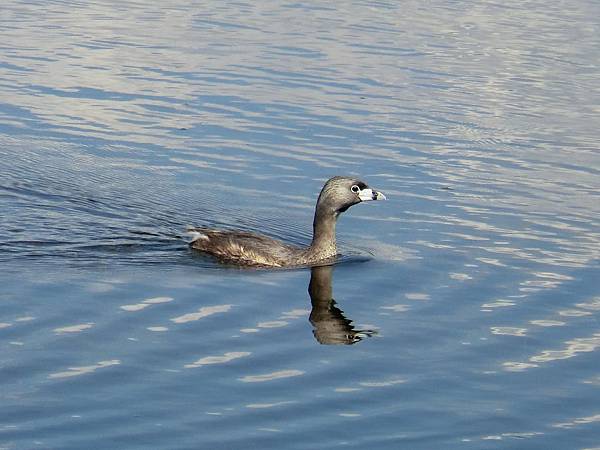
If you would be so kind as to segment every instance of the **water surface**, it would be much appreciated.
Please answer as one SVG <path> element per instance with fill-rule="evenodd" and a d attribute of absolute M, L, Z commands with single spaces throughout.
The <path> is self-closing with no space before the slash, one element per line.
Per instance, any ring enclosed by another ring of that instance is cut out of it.
<path fill-rule="evenodd" d="M 597 361 L 600 338 L 600 202 L 598 5 L 585 0 L 562 4 L 469 2 L 349 2 L 342 5 L 314 2 L 165 2 L 155 6 L 137 2 L 11 1 L 3 6 L 5 24 L 0 52 L 0 381 L 0 449 L 160 448 L 179 449 L 398 449 L 466 448 L 471 449 L 592 449 L 600 446 L 600 374 Z M 339 220 L 338 237 L 344 258 L 336 266 L 310 270 L 243 270 L 222 266 L 188 249 L 182 236 L 187 224 L 260 231 L 298 245 L 309 242 L 314 201 L 325 179 L 336 174 L 357 175 L 385 193 L 389 201 L 355 206 Z"/>

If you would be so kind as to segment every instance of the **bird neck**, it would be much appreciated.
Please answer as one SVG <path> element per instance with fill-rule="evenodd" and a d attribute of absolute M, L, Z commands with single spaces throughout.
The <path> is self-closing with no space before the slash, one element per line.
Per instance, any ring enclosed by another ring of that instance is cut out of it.
<path fill-rule="evenodd" d="M 317 205 L 313 223 L 313 238 L 310 248 L 312 253 L 321 255 L 325 257 L 335 256 L 336 252 L 336 230 L 335 232 L 337 217 L 338 213 L 331 208 L 319 207 L 324 205 Z"/>

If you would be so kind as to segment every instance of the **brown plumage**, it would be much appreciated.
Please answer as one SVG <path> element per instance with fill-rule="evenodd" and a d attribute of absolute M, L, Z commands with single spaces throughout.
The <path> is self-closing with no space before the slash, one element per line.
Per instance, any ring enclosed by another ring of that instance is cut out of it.
<path fill-rule="evenodd" d="M 240 265 L 281 267 L 290 266 L 309 265 L 335 257 L 337 253 L 335 234 L 335 227 L 338 216 L 353 205 L 364 201 L 386 199 L 383 194 L 370 188 L 363 182 L 355 178 L 336 176 L 327 181 L 321 191 L 317 201 L 313 223 L 313 238 L 311 244 L 303 249 L 263 235 L 240 231 L 219 230 L 204 228 L 189 228 L 188 232 L 193 238 L 189 245 L 192 248 L 212 255 L 224 262 Z"/>

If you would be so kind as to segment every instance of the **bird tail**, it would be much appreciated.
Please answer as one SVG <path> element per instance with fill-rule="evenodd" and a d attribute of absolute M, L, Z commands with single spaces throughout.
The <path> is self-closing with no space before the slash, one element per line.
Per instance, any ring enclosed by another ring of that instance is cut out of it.
<path fill-rule="evenodd" d="M 188 244 L 190 244 L 200 239 L 205 239 L 203 240 L 209 239 L 207 235 L 201 232 L 201 230 L 193 227 L 187 227 L 186 232 L 187 235 L 190 236 L 191 240 L 189 240 Z"/>

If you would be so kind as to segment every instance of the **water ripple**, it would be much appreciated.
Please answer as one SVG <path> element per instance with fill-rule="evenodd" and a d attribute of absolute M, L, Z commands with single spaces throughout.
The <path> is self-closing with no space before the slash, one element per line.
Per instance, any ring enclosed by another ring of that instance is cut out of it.
<path fill-rule="evenodd" d="M 97 447 L 228 448 L 440 448 L 521 443 L 533 448 L 593 448 L 597 421 L 598 275 L 600 256 L 600 184 L 597 4 L 588 0 L 560 3 L 421 2 L 280 3 L 276 2 L 228 3 L 169 0 L 155 5 L 132 0 L 117 2 L 12 1 L 4 5 L 0 71 L 0 277 L 3 392 L 0 425 L 4 447 L 85 448 L 92 439 Z M 338 223 L 342 255 L 315 306 L 310 302 L 308 270 L 233 270 L 188 249 L 181 235 L 188 225 L 261 232 L 301 246 L 310 242 L 313 207 L 322 182 L 336 173 L 360 176 L 389 195 L 385 204 L 352 207 Z M 354 346 L 319 345 L 357 338 L 346 315 L 361 319 L 370 338 Z"/>

